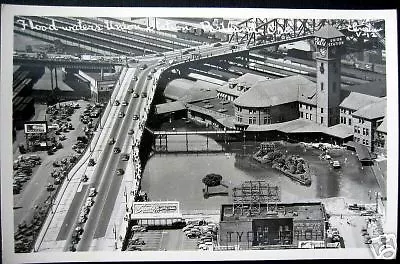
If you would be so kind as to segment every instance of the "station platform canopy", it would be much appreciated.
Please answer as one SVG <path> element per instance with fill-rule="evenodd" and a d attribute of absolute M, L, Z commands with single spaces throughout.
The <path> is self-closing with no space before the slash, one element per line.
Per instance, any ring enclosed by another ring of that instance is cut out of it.
<path fill-rule="evenodd" d="M 350 128 L 342 124 L 340 124 L 330 127 L 326 127 L 311 121 L 302 119 L 297 119 L 289 121 L 280 123 L 262 125 L 250 125 L 246 131 L 278 131 L 286 133 L 321 133 L 343 139 L 352 136 L 352 132 Z"/>
<path fill-rule="evenodd" d="M 353 141 L 348 141 L 350 142 L 346 142 L 344 145 L 349 148 L 355 149 L 358 159 L 362 162 L 369 162 L 371 161 L 376 157 L 372 154 L 371 154 L 367 147 L 358 143 Z"/>
<path fill-rule="evenodd" d="M 171 113 L 183 110 L 187 109 L 186 108 L 186 106 L 184 102 L 180 101 L 173 101 L 175 102 L 170 102 L 156 105 L 156 113 L 158 114 L 162 114 Z"/>

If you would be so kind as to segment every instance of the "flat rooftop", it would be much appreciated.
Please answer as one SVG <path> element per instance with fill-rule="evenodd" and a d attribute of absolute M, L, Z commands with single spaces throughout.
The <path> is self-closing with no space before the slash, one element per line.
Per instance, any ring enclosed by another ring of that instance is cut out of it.
<path fill-rule="evenodd" d="M 253 219 L 265 219 L 288 218 L 293 218 L 294 221 L 313 220 L 326 221 L 326 216 L 325 209 L 323 204 L 318 202 L 311 202 L 309 203 L 277 203 L 278 210 L 273 212 L 267 210 L 268 206 L 267 204 L 261 204 L 261 213 L 253 216 L 241 215 L 239 208 L 233 215 L 233 204 L 228 204 L 222 205 L 221 212 L 221 222 L 226 221 L 226 222 L 237 221 L 249 221 Z"/>

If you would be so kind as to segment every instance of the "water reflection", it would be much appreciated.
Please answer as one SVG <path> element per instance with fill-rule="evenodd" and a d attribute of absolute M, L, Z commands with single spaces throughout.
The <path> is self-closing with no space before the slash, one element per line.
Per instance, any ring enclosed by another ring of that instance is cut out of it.
<path fill-rule="evenodd" d="M 326 161 L 319 158 L 321 151 L 316 149 L 308 149 L 298 144 L 287 144 L 286 148 L 288 153 L 301 155 L 308 162 L 313 173 L 311 187 L 303 186 L 266 165 L 261 164 L 251 158 L 251 154 L 255 152 L 259 142 L 246 141 L 246 149 L 243 148 L 241 142 L 233 142 L 227 145 L 208 138 L 208 148 L 212 150 L 225 150 L 221 153 L 188 154 L 184 153 L 174 154 L 156 154 L 147 162 L 142 183 L 142 189 L 148 192 L 151 200 L 179 200 L 183 210 L 204 209 L 219 209 L 221 203 L 231 202 L 231 197 L 211 197 L 207 199 L 203 199 L 201 179 L 208 173 L 216 173 L 222 175 L 224 183 L 228 185 L 230 190 L 245 180 L 266 180 L 271 184 L 281 186 L 282 201 L 289 202 L 319 198 L 337 197 L 341 196 L 367 202 L 369 201 L 368 190 L 377 191 L 378 187 L 375 177 L 366 168 L 362 168 L 356 156 L 349 150 L 339 150 L 330 152 L 332 158 L 339 161 L 343 166 L 339 169 L 333 169 Z M 190 150 L 206 150 L 206 137 L 192 134 L 189 144 Z M 181 151 L 186 149 L 186 137 L 177 136 L 170 139 L 167 146 L 170 151 L 176 150 Z"/>

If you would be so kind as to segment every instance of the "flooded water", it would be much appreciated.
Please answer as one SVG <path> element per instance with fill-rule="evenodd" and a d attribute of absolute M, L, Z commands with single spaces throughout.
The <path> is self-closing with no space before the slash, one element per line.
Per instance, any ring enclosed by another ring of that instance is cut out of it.
<path fill-rule="evenodd" d="M 368 193 L 370 189 L 372 193 L 379 188 L 374 176 L 368 169 L 361 166 L 355 154 L 348 150 L 334 150 L 329 153 L 334 160 L 340 161 L 342 168 L 334 169 L 329 166 L 328 161 L 320 160 L 319 155 L 321 151 L 317 149 L 307 149 L 299 144 L 284 143 L 288 154 L 297 154 L 307 160 L 313 173 L 311 186 L 303 186 L 266 165 L 260 164 L 251 157 L 260 142 L 246 142 L 244 150 L 241 142 L 235 142 L 228 145 L 209 139 L 208 148 L 214 150 L 225 150 L 225 152 L 218 153 L 192 154 L 182 153 L 156 154 L 149 159 L 145 167 L 142 183 L 142 189 L 148 193 L 151 200 L 175 200 L 180 201 L 182 210 L 202 210 L 207 209 L 212 210 L 219 209 L 221 204 L 233 202 L 231 196 L 216 196 L 205 199 L 202 191 L 203 187 L 202 178 L 209 173 L 216 173 L 222 175 L 223 183 L 227 185 L 229 190 L 239 185 L 244 181 L 253 180 L 264 180 L 273 185 L 278 185 L 281 189 L 281 197 L 283 202 L 289 202 L 313 200 L 321 198 L 338 197 L 344 197 L 354 199 L 363 202 L 371 201 Z M 181 151 L 186 149 L 186 136 L 175 136 L 168 140 L 169 150 Z M 198 135 L 191 135 L 188 141 L 190 150 L 205 149 L 206 137 Z"/>

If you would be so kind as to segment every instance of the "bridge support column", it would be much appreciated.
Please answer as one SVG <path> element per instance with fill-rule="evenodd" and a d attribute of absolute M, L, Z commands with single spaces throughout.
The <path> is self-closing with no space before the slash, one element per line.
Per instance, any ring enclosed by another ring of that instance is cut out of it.
<path fill-rule="evenodd" d="M 52 96 L 54 97 L 55 95 L 53 83 L 53 69 L 52 67 L 48 68 L 50 69 L 50 78 L 51 86 Z"/>
<path fill-rule="evenodd" d="M 55 89 L 58 89 L 58 80 L 57 77 L 58 79 L 57 74 L 57 69 L 55 66 L 54 70 L 55 80 Z"/>
<path fill-rule="evenodd" d="M 166 133 L 165 135 L 165 140 L 166 152 L 168 152 L 168 137 Z"/>
<path fill-rule="evenodd" d="M 186 141 L 186 146 L 187 152 L 189 151 L 188 148 L 189 150 L 188 145 L 188 135 L 189 134 L 185 133 Z"/>

